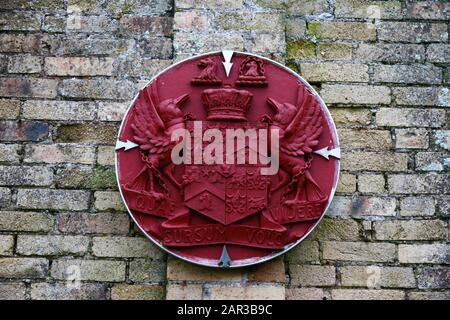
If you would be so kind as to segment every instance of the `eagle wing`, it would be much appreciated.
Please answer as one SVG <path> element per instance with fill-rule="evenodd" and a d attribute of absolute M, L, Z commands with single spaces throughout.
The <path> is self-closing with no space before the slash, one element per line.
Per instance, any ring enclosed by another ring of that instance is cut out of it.
<path fill-rule="evenodd" d="M 160 154 L 169 150 L 171 146 L 172 142 L 169 135 L 165 131 L 165 125 L 157 111 L 157 106 L 159 102 L 157 90 L 155 81 L 142 90 L 134 104 L 134 116 L 133 123 L 131 124 L 134 134 L 133 138 L 140 146 L 141 150 L 147 150 L 152 154 Z"/>
<path fill-rule="evenodd" d="M 312 152 L 314 147 L 318 144 L 318 140 L 323 129 L 322 122 L 322 111 L 319 102 L 313 94 L 309 92 L 304 85 L 299 84 L 296 104 L 297 108 L 297 112 L 294 118 L 285 130 L 280 146 L 281 151 L 292 156 L 300 156 Z"/>

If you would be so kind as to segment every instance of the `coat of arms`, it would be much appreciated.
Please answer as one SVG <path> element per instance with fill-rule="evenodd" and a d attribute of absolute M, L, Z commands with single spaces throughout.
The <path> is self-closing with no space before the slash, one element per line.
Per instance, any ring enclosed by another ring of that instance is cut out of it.
<path fill-rule="evenodd" d="M 161 247 L 191 262 L 211 266 L 243 266 L 263 261 L 282 253 L 303 239 L 323 216 L 337 182 L 339 150 L 335 128 L 325 105 L 306 82 L 272 61 L 251 55 L 224 51 L 186 60 L 156 77 L 140 92 L 129 109 L 122 125 L 117 146 L 117 166 L 120 189 L 131 215 L 142 230 Z"/>

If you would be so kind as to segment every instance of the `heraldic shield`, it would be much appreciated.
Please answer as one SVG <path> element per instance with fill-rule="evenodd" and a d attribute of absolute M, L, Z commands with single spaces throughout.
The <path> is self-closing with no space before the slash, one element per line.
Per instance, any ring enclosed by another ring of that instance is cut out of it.
<path fill-rule="evenodd" d="M 340 155 L 336 129 L 326 106 L 311 86 L 301 78 L 280 64 L 258 56 L 230 51 L 224 51 L 203 55 L 182 61 L 164 71 L 153 79 L 140 91 L 127 112 L 123 121 L 116 146 L 116 169 L 121 195 L 132 218 L 147 237 L 162 249 L 190 262 L 212 267 L 236 267 L 250 265 L 271 259 L 287 251 L 305 238 L 319 222 L 332 198 L 337 184 Z"/>

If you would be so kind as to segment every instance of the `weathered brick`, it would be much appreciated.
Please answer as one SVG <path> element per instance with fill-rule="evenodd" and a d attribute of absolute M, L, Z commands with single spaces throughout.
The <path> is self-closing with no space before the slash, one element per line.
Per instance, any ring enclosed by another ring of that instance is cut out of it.
<path fill-rule="evenodd" d="M 120 196 L 119 192 L 109 191 L 96 191 L 94 194 L 95 201 L 94 204 L 95 209 L 101 211 L 113 210 L 116 211 L 125 211 L 125 207 Z"/>
<path fill-rule="evenodd" d="M 352 44 L 347 43 L 331 42 L 320 42 L 318 47 L 318 51 L 319 57 L 323 60 L 350 60 L 352 57 L 352 51 L 353 49 Z"/>
<path fill-rule="evenodd" d="M 278 285 L 265 285 L 243 286 L 225 286 L 213 287 L 207 288 L 207 294 L 211 300 L 232 300 L 236 299 L 249 300 L 285 300 L 285 290 L 284 286 Z"/>
<path fill-rule="evenodd" d="M 37 232 L 48 232 L 52 230 L 54 225 L 54 217 L 51 215 L 46 213 L 30 212 L 20 212 L 0 211 L 0 230 L 5 231 L 14 231 Z"/>
<path fill-rule="evenodd" d="M 43 255 L 47 256 L 54 255 L 81 255 L 85 254 L 89 246 L 89 238 L 81 236 L 71 236 L 27 235 L 19 235 L 17 239 L 17 246 L 16 250 L 18 254 L 25 255 Z"/>
<path fill-rule="evenodd" d="M 19 55 L 9 56 L 7 69 L 8 73 L 40 73 L 42 68 L 41 66 L 42 62 L 42 58 L 41 57 L 28 54 Z"/>
<path fill-rule="evenodd" d="M 174 34 L 173 46 L 174 50 L 178 55 L 184 53 L 190 56 L 196 53 L 218 50 L 221 50 L 225 47 L 230 50 L 242 51 L 244 48 L 244 38 L 238 33 L 229 32 L 225 33 L 200 33 L 196 34 L 184 32 L 178 32 Z"/>
<path fill-rule="evenodd" d="M 56 137 L 55 141 L 62 143 L 71 143 L 78 142 L 87 143 L 110 144 L 114 143 L 117 138 L 118 125 L 113 124 L 108 124 L 104 123 L 100 124 L 86 123 L 78 123 L 76 124 L 72 124 L 62 125 L 57 128 Z"/>
<path fill-rule="evenodd" d="M 34 121 L 0 121 L 0 140 L 7 141 L 40 141 L 46 139 L 49 133 L 49 126 L 47 123 Z"/>
<path fill-rule="evenodd" d="M 49 168 L 38 166 L 0 166 L 0 185 L 18 185 L 22 186 L 26 185 L 31 186 L 48 186 L 52 183 L 53 179 L 53 171 Z"/>
<path fill-rule="evenodd" d="M 23 105 L 23 111 L 22 116 L 27 119 L 52 120 L 67 120 L 69 119 L 73 121 L 90 120 L 94 120 L 96 111 L 96 105 L 90 102 L 62 101 L 38 100 L 26 100 Z"/>
<path fill-rule="evenodd" d="M 403 300 L 405 296 L 404 291 L 396 290 L 382 290 L 348 289 L 332 289 L 331 292 L 331 296 L 333 300 Z"/>
<path fill-rule="evenodd" d="M 251 49 L 254 53 L 262 55 L 267 56 L 279 62 L 284 62 L 284 57 L 285 39 L 284 35 L 276 34 L 271 34 L 259 33 L 255 38 L 251 45 Z M 277 56 L 281 54 L 281 57 Z"/>
<path fill-rule="evenodd" d="M 310 22 L 308 25 L 308 35 L 320 39 L 330 39 L 353 40 L 376 40 L 376 30 L 373 28 L 368 28 L 366 23 L 358 22 L 336 22 L 326 21 L 324 22 Z"/>
<path fill-rule="evenodd" d="M 336 192 L 341 193 L 351 193 L 355 191 L 356 191 L 356 176 L 351 174 L 341 173 L 339 179 L 338 185 L 336 189 Z"/>
<path fill-rule="evenodd" d="M 196 8 L 219 9 L 237 9 L 242 7 L 243 0 L 207 0 L 199 2 L 195 0 L 181 0 L 176 3 L 176 8 L 189 9 Z M 277 3 L 273 1 L 268 2 L 269 7 L 275 3 Z"/>
<path fill-rule="evenodd" d="M 290 58 L 297 58 L 301 59 L 306 58 L 312 58 L 316 56 L 316 45 L 314 42 L 306 41 L 292 41 L 287 43 L 287 57 Z"/>
<path fill-rule="evenodd" d="M 394 126 L 421 127 L 439 127 L 446 121 L 445 114 L 445 110 L 434 109 L 430 109 L 396 108 L 380 108 L 376 114 L 376 121 L 378 126 Z"/>
<path fill-rule="evenodd" d="M 395 65 L 374 65 L 374 81 L 384 83 L 404 83 L 427 84 L 440 84 L 442 81 L 442 72 L 440 68 L 432 65 L 423 65 L 419 64 L 409 65 Z"/>
<path fill-rule="evenodd" d="M 286 255 L 286 262 L 291 263 L 315 262 L 319 262 L 319 245 L 317 241 L 313 241 L 307 240 L 308 241 L 303 241 L 290 250 Z"/>
<path fill-rule="evenodd" d="M 427 48 L 427 61 L 439 63 L 447 63 L 450 55 L 450 45 L 446 44 L 430 44 Z"/>
<path fill-rule="evenodd" d="M 129 39 L 122 39 L 107 35 L 92 34 L 87 37 L 85 35 L 77 34 L 68 34 L 66 35 L 59 35 L 50 37 L 45 39 L 45 43 L 49 48 L 51 54 L 59 56 L 64 55 L 116 55 L 134 45 L 135 40 Z"/>
<path fill-rule="evenodd" d="M 423 171 L 445 171 L 450 169 L 450 156 L 444 153 L 430 152 L 418 152 L 415 157 L 416 165 L 416 170 Z"/>
<path fill-rule="evenodd" d="M 328 103 L 357 104 L 388 104 L 391 102 L 390 89 L 384 86 L 354 85 L 345 85 L 337 84 L 333 85 L 325 84 L 322 87 L 321 94 L 322 98 Z"/>
<path fill-rule="evenodd" d="M 14 144 L 0 144 L 0 162 L 7 162 L 10 164 L 15 164 L 19 162 L 20 156 L 20 152 L 21 148 L 20 145 Z"/>
<path fill-rule="evenodd" d="M 433 216 L 435 212 L 435 203 L 432 197 L 423 196 L 417 197 L 406 197 L 401 199 L 400 206 L 400 212 L 401 216 Z"/>
<path fill-rule="evenodd" d="M 448 292 L 438 292 L 420 291 L 417 291 L 413 292 L 409 292 L 408 295 L 408 299 L 411 300 L 450 300 L 450 293 Z"/>
<path fill-rule="evenodd" d="M 112 75 L 113 59 L 111 58 L 107 58 L 91 57 L 87 58 L 83 57 L 47 57 L 45 60 L 45 70 L 46 74 L 50 75 L 65 76 L 87 76 L 108 75 Z"/>
<path fill-rule="evenodd" d="M 166 300 L 201 300 L 202 298 L 203 289 L 202 285 L 196 284 L 188 284 L 184 283 L 180 284 L 169 283 L 166 288 Z"/>
<path fill-rule="evenodd" d="M 302 265 L 296 265 L 290 264 L 289 269 L 290 276 L 291 280 L 291 285 L 296 286 L 308 287 L 311 286 L 334 286 L 336 282 L 335 266 Z"/>
<path fill-rule="evenodd" d="M 7 34 L 0 34 L 0 52 L 26 53 L 36 53 L 40 51 L 42 46 L 42 36 L 39 34 L 23 34 L 11 33 Z"/>
<path fill-rule="evenodd" d="M 375 221 L 373 225 L 375 232 L 375 238 L 379 240 L 436 240 L 445 239 L 447 232 L 446 225 L 440 220 L 425 220 L 391 221 L 387 220 L 385 221 Z"/>
<path fill-rule="evenodd" d="M 88 15 L 90 16 L 75 14 L 71 14 L 67 16 L 66 25 L 66 32 L 77 32 L 93 34 L 96 33 L 111 33 L 117 31 L 119 27 L 118 21 L 107 16 L 103 15 L 98 16 L 94 15 Z"/>
<path fill-rule="evenodd" d="M 52 98 L 56 97 L 58 81 L 53 79 L 27 78 L 2 78 L 2 80 L 0 83 L 0 96 L 11 97 L 31 97 L 48 98 Z"/>
<path fill-rule="evenodd" d="M 361 64 L 348 64 L 326 63 L 300 63 L 301 75 L 310 82 L 324 82 L 328 81 L 349 82 L 368 82 L 369 78 L 368 71 L 368 66 Z"/>
<path fill-rule="evenodd" d="M 450 196 L 444 196 L 438 199 L 438 203 L 439 213 L 444 217 L 450 217 Z"/>
<path fill-rule="evenodd" d="M 331 14 L 331 9 L 330 9 L 326 0 L 310 1 L 312 0 L 288 0 L 286 6 L 287 4 L 287 10 L 288 14 L 293 15 L 301 16 L 318 15 L 324 14 L 326 13 Z"/>
<path fill-rule="evenodd" d="M 324 218 L 310 236 L 310 239 L 315 240 L 328 240 L 351 241 L 357 241 L 360 237 L 360 233 L 361 229 L 359 225 L 355 220 L 349 219 L 336 219 Z"/>
<path fill-rule="evenodd" d="M 395 198 L 391 197 L 372 197 L 362 196 L 344 197 L 339 196 L 335 197 L 327 213 L 328 216 L 352 216 L 356 218 L 370 216 L 395 216 L 396 202 Z"/>
<path fill-rule="evenodd" d="M 173 56 L 173 48 L 171 38 L 165 37 L 156 37 L 150 34 L 144 34 L 138 42 L 139 53 L 149 58 L 156 59 L 171 59 Z"/>
<path fill-rule="evenodd" d="M 116 16 L 121 16 L 125 12 L 132 14 L 136 13 L 142 15 L 154 15 L 152 16 L 168 14 L 172 9 L 172 2 L 168 1 L 154 0 L 133 0 L 133 2 L 127 2 L 123 1 L 115 2 L 108 2 L 98 7 L 105 8 L 107 13 Z M 74 0 L 74 4 L 77 5 L 78 2 Z M 92 5 L 88 4 L 86 5 L 90 7 Z M 80 7 L 83 8 L 83 5 Z"/>
<path fill-rule="evenodd" d="M 341 284 L 344 286 L 353 286 L 375 288 L 414 288 L 416 285 L 413 269 L 408 267 L 366 266 L 345 266 L 340 269 L 341 275 Z"/>
<path fill-rule="evenodd" d="M 446 42 L 448 38 L 447 26 L 442 23 L 428 23 L 406 22 L 392 22 L 382 21 L 378 30 L 379 40 L 391 42 L 409 42 L 414 43 L 437 42 Z"/>
<path fill-rule="evenodd" d="M 41 23 L 42 17 L 40 14 L 33 12 L 2 12 L 0 15 L 0 30 L 9 31 L 39 31 Z"/>
<path fill-rule="evenodd" d="M 449 263 L 450 249 L 450 245 L 446 244 L 400 244 L 398 248 L 398 258 L 400 263 L 417 263 L 421 264 L 426 263 L 437 263 L 435 264 L 443 263 L 441 264 Z"/>
<path fill-rule="evenodd" d="M 395 261 L 396 253 L 396 245 L 389 243 L 380 243 L 358 242 L 337 242 L 325 241 L 323 244 L 323 259 L 328 260 L 351 261 L 385 262 Z"/>
<path fill-rule="evenodd" d="M 338 131 L 341 144 L 347 148 L 360 148 L 366 150 L 389 150 L 392 146 L 392 142 L 390 132 L 386 130 L 369 130 L 347 129 L 339 129 Z"/>
<path fill-rule="evenodd" d="M 65 6 L 64 4 L 64 0 L 31 0 L 33 1 L 27 0 L 16 0 L 12 1 L 2 1 L 2 9 L 9 9 L 32 10 L 41 10 L 47 12 L 51 12 L 60 10 L 64 10 Z"/>
<path fill-rule="evenodd" d="M 89 196 L 90 196 L 89 192 L 80 190 L 66 190 L 44 189 L 19 189 L 17 196 L 17 204 L 19 208 L 40 209 L 63 210 L 71 210 L 76 211 L 85 210 L 88 208 Z"/>
<path fill-rule="evenodd" d="M 440 289 L 438 288 L 446 289 L 450 288 L 450 267 L 426 267 L 421 269 L 420 270 L 418 276 L 418 285 L 419 289 Z"/>
<path fill-rule="evenodd" d="M 336 17 L 343 18 L 373 18 L 374 13 L 379 14 L 379 18 L 388 19 L 402 18 L 403 16 L 402 9 L 400 1 L 378 1 L 356 0 L 337 0 L 335 3 L 335 12 Z"/>
<path fill-rule="evenodd" d="M 26 287 L 24 283 L 20 283 L 8 282 L 6 283 L 0 283 L 0 299 L 3 300 L 25 300 L 26 298 Z"/>
<path fill-rule="evenodd" d="M 164 299 L 165 293 L 165 287 L 158 285 L 135 285 L 121 284 L 117 284 L 112 287 L 111 292 L 111 299 L 114 300 L 159 300 Z"/>
<path fill-rule="evenodd" d="M 31 286 L 31 299 L 34 300 L 107 300 L 107 287 L 105 284 L 95 283 L 83 283 L 78 287 L 73 286 L 69 286 L 65 283 L 33 283 Z"/>
<path fill-rule="evenodd" d="M 367 193 L 384 193 L 385 191 L 385 180 L 383 176 L 384 175 L 376 174 L 362 174 L 358 176 L 358 188 L 360 192 Z"/>
<path fill-rule="evenodd" d="M 3 208 L 9 207 L 11 202 L 11 190 L 8 188 L 0 187 L 0 207 Z"/>
<path fill-rule="evenodd" d="M 98 116 L 99 120 L 104 121 L 120 121 L 123 119 L 125 112 L 128 108 L 129 107 L 129 103 L 125 103 L 107 102 L 103 101 L 98 103 Z"/>
<path fill-rule="evenodd" d="M 281 15 L 276 13 L 262 13 L 247 12 L 243 13 L 225 13 L 216 18 L 216 22 L 219 29 L 226 30 L 242 30 L 263 31 L 267 32 L 280 33 L 284 32 L 284 28 L 283 19 Z"/>
<path fill-rule="evenodd" d="M 410 106 L 408 105 L 427 106 L 450 106 L 450 91 L 448 88 L 432 87 L 399 87 L 397 88 L 393 88 L 393 93 L 395 100 L 398 105 L 403 105 Z"/>
<path fill-rule="evenodd" d="M 0 235 L 0 255 L 10 255 L 13 253 L 14 243 L 14 236 L 12 235 Z"/>
<path fill-rule="evenodd" d="M 4 120 L 9 119 L 16 119 L 19 115 L 21 106 L 21 102 L 19 100 L 5 99 L 0 99 L 0 118 Z"/>
<path fill-rule="evenodd" d="M 74 144 L 53 144 L 49 145 L 40 144 L 36 145 L 27 145 L 25 148 L 25 155 L 24 162 L 29 163 L 71 163 L 92 164 L 95 160 L 95 150 L 93 147 Z"/>
<path fill-rule="evenodd" d="M 434 143 L 438 146 L 446 150 L 449 150 L 450 152 L 450 130 L 439 130 L 434 132 Z"/>
<path fill-rule="evenodd" d="M 343 170 L 356 171 L 407 171 L 407 163 L 408 159 L 407 154 L 396 153 L 366 152 L 345 152 L 342 156 L 342 161 L 341 165 Z"/>
<path fill-rule="evenodd" d="M 63 259 L 57 259 L 59 260 L 54 260 L 51 269 L 51 276 L 56 279 L 61 280 L 66 280 L 68 276 L 72 274 L 72 269 L 78 267 L 80 270 L 80 281 L 87 281 L 112 282 L 123 282 L 125 279 L 125 275 L 126 263 L 122 261 L 98 260 Z"/>
<path fill-rule="evenodd" d="M 69 213 L 65 214 L 60 214 L 57 216 L 58 230 L 64 233 L 85 234 L 128 234 L 130 224 L 128 216 L 124 214 L 108 213 L 95 214 L 87 213 Z M 0 222 L 1 220 L 1 214 L 0 216 Z"/>
<path fill-rule="evenodd" d="M 355 108 L 343 108 L 331 108 L 330 111 L 334 122 L 338 125 L 366 125 L 370 124 L 371 120 L 371 112 L 369 109 Z"/>
<path fill-rule="evenodd" d="M 175 12 L 174 19 L 174 23 L 173 28 L 177 31 L 184 31 L 191 30 L 195 31 L 206 30 L 210 27 L 210 19 L 212 18 L 203 11 L 191 10 L 193 11 L 187 11 Z"/>
<path fill-rule="evenodd" d="M 158 259 L 135 259 L 130 262 L 129 273 L 129 277 L 131 281 L 136 282 L 161 282 L 165 281 L 166 271 L 166 264 L 164 260 Z"/>
<path fill-rule="evenodd" d="M 299 40 L 304 38 L 306 33 L 306 21 L 299 17 L 289 17 L 286 21 L 286 36 L 287 40 Z"/>
<path fill-rule="evenodd" d="M 394 62 L 420 62 L 425 60 L 425 48 L 423 45 L 411 44 L 392 44 L 378 43 L 376 44 L 360 44 L 356 50 L 355 54 L 355 58 L 367 61 Z"/>
<path fill-rule="evenodd" d="M 285 271 L 284 262 L 282 258 L 277 258 L 272 260 L 271 260 L 262 264 L 249 268 L 247 277 L 249 281 L 268 282 L 275 282 L 284 283 L 285 279 Z"/>
<path fill-rule="evenodd" d="M 325 300 L 329 299 L 329 295 L 321 288 L 286 288 L 286 300 Z"/>
<path fill-rule="evenodd" d="M 244 271 L 241 269 L 226 269 L 222 270 L 203 267 L 188 263 L 176 258 L 169 258 L 167 265 L 167 280 L 176 281 L 239 281 L 242 279 Z"/>
<path fill-rule="evenodd" d="M 66 17 L 64 16 L 47 15 L 44 19 L 44 23 L 42 29 L 42 30 L 46 32 L 57 33 L 61 33 L 65 32 L 66 24 Z"/>
<path fill-rule="evenodd" d="M 148 240 L 144 238 L 130 237 L 94 237 L 93 242 L 92 251 L 94 256 L 101 257 L 142 257 L 161 258 L 162 253 L 153 246 Z"/>
<path fill-rule="evenodd" d="M 429 144 L 429 138 L 428 133 L 426 129 L 409 128 L 407 129 L 395 129 L 395 147 L 398 149 L 406 148 L 407 149 L 427 149 Z"/>
<path fill-rule="evenodd" d="M 92 189 L 115 189 L 117 185 L 115 174 L 113 168 L 97 166 L 95 168 L 87 167 L 67 168 L 57 169 L 54 180 L 56 188 L 74 188 L 83 189 L 87 188 Z"/>
<path fill-rule="evenodd" d="M 424 175 L 412 174 L 406 175 L 398 174 L 388 176 L 388 182 L 390 193 L 406 194 L 410 193 L 415 194 L 431 194 L 435 193 L 437 194 L 446 193 L 450 192 L 450 175 L 442 175 L 432 174 Z"/>
<path fill-rule="evenodd" d="M 114 165 L 115 159 L 114 161 L 115 152 L 114 147 L 110 146 L 99 146 L 98 148 L 97 163 L 101 165 Z"/>
<path fill-rule="evenodd" d="M 43 258 L 0 258 L 0 278 L 43 278 L 47 275 L 49 264 L 48 260 Z"/>
<path fill-rule="evenodd" d="M 136 85 L 132 82 L 128 80 L 93 79 L 67 79 L 62 81 L 62 85 L 60 88 L 60 92 L 62 96 L 70 98 L 83 98 L 106 99 L 123 99 L 128 100 L 132 99 L 136 92 Z"/>
<path fill-rule="evenodd" d="M 408 18 L 409 17 L 416 19 L 448 20 L 450 19 L 450 4 L 446 1 L 433 1 L 430 0 L 426 1 L 421 1 L 407 2 L 406 4 Z"/>

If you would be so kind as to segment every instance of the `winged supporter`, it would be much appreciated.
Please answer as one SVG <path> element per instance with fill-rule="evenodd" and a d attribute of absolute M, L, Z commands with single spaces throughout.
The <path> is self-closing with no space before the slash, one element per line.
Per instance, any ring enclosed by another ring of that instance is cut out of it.
<path fill-rule="evenodd" d="M 270 129 L 279 129 L 280 162 L 280 166 L 287 174 L 290 178 L 288 193 L 295 193 L 294 198 L 285 201 L 286 205 L 304 201 L 322 200 L 324 196 L 319 186 L 313 178 L 309 170 L 312 162 L 312 155 L 313 149 L 319 142 L 319 138 L 323 128 L 322 123 L 323 119 L 321 107 L 318 101 L 312 93 L 303 85 L 299 84 L 297 92 L 297 98 L 296 105 L 287 102 L 281 103 L 271 98 L 267 99 L 268 104 L 274 109 L 276 113 L 271 122 Z M 278 189 L 287 183 L 289 180 L 286 176 L 274 190 Z M 283 196 L 286 198 L 287 194 Z"/>
<path fill-rule="evenodd" d="M 171 151 L 175 142 L 171 140 L 171 133 L 176 129 L 181 128 L 185 128 L 184 115 L 180 109 L 189 98 L 189 94 L 184 94 L 176 98 L 167 99 L 160 101 L 158 96 L 157 87 L 157 82 L 154 81 L 143 89 L 134 103 L 133 108 L 133 121 L 131 125 L 134 134 L 133 138 L 139 145 L 141 153 L 141 157 L 145 164 L 143 168 L 132 183 L 136 183 L 138 178 L 147 173 L 149 179 L 144 179 L 144 190 L 156 198 L 163 198 L 167 193 L 167 189 L 161 176 L 161 168 L 174 184 L 179 185 L 172 175 Z M 159 184 L 164 192 L 164 194 L 155 190 L 155 178 L 159 179 Z"/>

